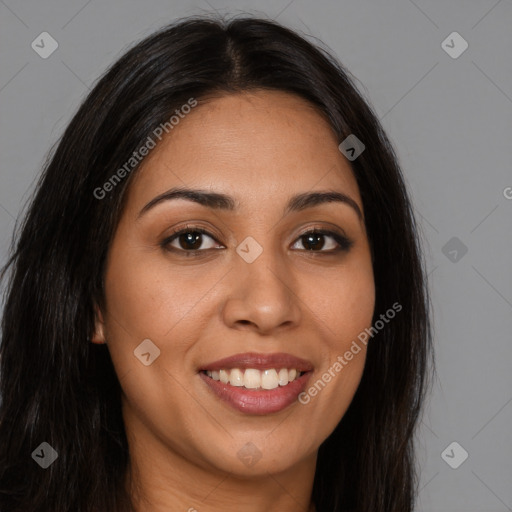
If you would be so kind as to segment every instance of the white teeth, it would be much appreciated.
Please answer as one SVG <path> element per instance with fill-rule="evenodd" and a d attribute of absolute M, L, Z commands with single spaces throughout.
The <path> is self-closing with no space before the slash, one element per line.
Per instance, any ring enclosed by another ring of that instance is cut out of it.
<path fill-rule="evenodd" d="M 267 369 L 262 371 L 250 368 L 243 370 L 236 368 L 231 369 L 226 369 L 210 371 L 206 371 L 206 374 L 214 380 L 237 387 L 244 387 L 248 389 L 263 389 L 270 390 L 278 388 L 280 386 L 285 386 L 300 376 L 300 372 L 295 369 L 288 369 L 284 368 L 278 369 Z"/>
<path fill-rule="evenodd" d="M 260 387 L 262 379 L 260 371 L 255 369 L 246 369 L 244 373 L 244 387 L 251 389 L 256 389 Z"/>
<path fill-rule="evenodd" d="M 240 387 L 244 385 L 244 374 L 240 369 L 236 369 L 236 368 L 231 370 L 230 374 L 229 383 L 233 386 L 235 386 Z"/>
<path fill-rule="evenodd" d="M 271 370 L 266 370 L 262 371 L 261 386 L 264 389 L 274 389 L 278 387 L 278 375 L 276 369 L 269 369 Z"/>
<path fill-rule="evenodd" d="M 280 386 L 284 386 L 284 385 L 288 384 L 289 380 L 289 373 L 287 369 L 280 369 L 278 375 L 278 382 Z"/>
<path fill-rule="evenodd" d="M 223 383 L 227 384 L 229 381 L 229 375 L 227 371 L 225 370 L 220 370 L 219 374 L 220 380 Z"/>

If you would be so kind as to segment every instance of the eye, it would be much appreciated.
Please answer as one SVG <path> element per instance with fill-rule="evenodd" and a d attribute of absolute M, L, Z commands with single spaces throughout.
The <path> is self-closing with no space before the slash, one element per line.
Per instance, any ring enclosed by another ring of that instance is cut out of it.
<path fill-rule="evenodd" d="M 353 244 L 354 243 L 344 235 L 333 231 L 317 229 L 313 229 L 301 235 L 296 243 L 302 242 L 304 250 L 312 252 L 320 252 L 335 253 L 341 251 L 346 251 L 350 249 Z M 326 237 L 331 239 L 331 241 L 326 243 L 325 240 Z"/>
<path fill-rule="evenodd" d="M 164 249 L 189 255 L 215 248 L 223 248 L 209 232 L 200 227 L 188 226 L 184 228 L 176 231 L 162 241 L 161 245 Z M 313 229 L 302 234 L 297 240 L 292 248 L 296 248 L 297 243 L 302 243 L 303 250 L 310 252 L 329 253 L 336 253 L 342 251 L 348 251 L 354 243 L 344 235 L 333 231 L 318 229 Z M 325 238 L 332 239 L 326 243 Z M 211 241 L 205 244 L 207 238 Z"/>
<path fill-rule="evenodd" d="M 215 248 L 216 242 L 215 238 L 203 228 L 199 227 L 192 227 L 188 226 L 175 232 L 165 239 L 161 244 L 161 246 L 169 250 L 192 253 L 199 251 L 203 251 Z M 214 242 L 212 245 L 212 242 L 205 244 L 205 238 L 207 238 Z"/>

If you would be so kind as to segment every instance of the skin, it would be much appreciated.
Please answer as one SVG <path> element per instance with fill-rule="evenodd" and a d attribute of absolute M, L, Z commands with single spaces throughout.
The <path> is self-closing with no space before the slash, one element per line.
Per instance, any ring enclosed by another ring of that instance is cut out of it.
<path fill-rule="evenodd" d="M 105 277 L 105 310 L 98 310 L 94 343 L 107 343 L 123 391 L 122 404 L 132 463 L 126 481 L 139 512 L 200 511 L 310 511 L 317 450 L 344 415 L 361 380 L 366 354 L 365 346 L 306 406 L 297 402 L 279 412 L 260 416 L 243 414 L 217 398 L 198 375 L 201 365 L 242 352 L 274 353 L 283 351 L 310 361 L 314 367 L 309 386 L 318 380 L 348 349 L 359 333 L 371 325 L 375 295 L 370 249 L 363 221 L 349 204 L 330 202 L 282 216 L 289 197 L 298 193 L 332 190 L 346 194 L 356 202 L 364 216 L 362 201 L 350 164 L 338 149 L 339 142 L 325 119 L 304 100 L 283 92 L 261 91 L 211 98 L 195 107 L 147 157 L 130 185 L 123 212 L 109 251 Z M 155 197 L 177 185 L 230 194 L 240 205 L 234 211 L 215 210 L 184 199 L 164 201 L 139 217 L 140 210 Z M 186 257 L 186 242 L 172 241 L 175 252 L 167 251 L 159 245 L 174 229 L 188 225 L 204 227 L 213 236 L 203 235 L 202 254 Z M 323 236 L 313 252 L 301 235 L 312 227 L 342 231 L 354 243 L 348 251 L 331 252 L 338 245 L 330 235 Z M 160 349 L 160 356 L 147 367 L 133 355 L 138 345 L 148 337 Z M 249 235 L 263 247 L 262 255 L 248 264 L 234 249 Z M 242 462 L 236 453 L 250 442 L 257 448 L 262 458 L 250 468 Z"/>

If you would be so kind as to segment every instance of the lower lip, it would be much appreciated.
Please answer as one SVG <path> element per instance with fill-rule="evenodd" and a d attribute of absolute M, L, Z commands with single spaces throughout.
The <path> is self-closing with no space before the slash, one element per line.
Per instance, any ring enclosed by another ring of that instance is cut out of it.
<path fill-rule="evenodd" d="M 244 387 L 232 386 L 212 379 L 205 374 L 201 372 L 199 374 L 203 380 L 216 395 L 219 398 L 235 409 L 246 414 L 262 415 L 279 412 L 287 407 L 296 401 L 299 394 L 304 391 L 311 372 L 307 372 L 290 383 L 285 386 L 280 386 L 272 390 L 251 390 Z"/>

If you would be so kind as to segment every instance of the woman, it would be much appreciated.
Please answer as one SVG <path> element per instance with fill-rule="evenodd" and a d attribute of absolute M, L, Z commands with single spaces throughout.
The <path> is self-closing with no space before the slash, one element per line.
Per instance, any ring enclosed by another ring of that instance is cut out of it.
<path fill-rule="evenodd" d="M 172 24 L 136 45 L 109 69 L 75 114 L 41 178 L 4 273 L 11 270 L 2 324 L 0 438 L 0 511 L 130 511 L 197 510 L 357 512 L 412 511 L 417 483 L 413 439 L 430 373 L 432 352 L 425 278 L 413 215 L 395 154 L 376 117 L 336 59 L 275 22 L 249 18 L 224 21 L 192 17 Z"/>

